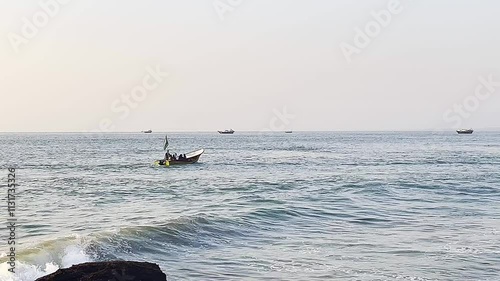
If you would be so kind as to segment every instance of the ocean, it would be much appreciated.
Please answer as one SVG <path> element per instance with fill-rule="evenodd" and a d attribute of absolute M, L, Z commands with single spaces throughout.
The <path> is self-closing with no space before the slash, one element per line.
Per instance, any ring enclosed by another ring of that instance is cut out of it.
<path fill-rule="evenodd" d="M 8 272 L 8 227 L 0 227 L 0 280 L 30 281 L 61 268 L 88 261 L 127 260 L 147 261 L 159 264 L 169 280 L 494 280 L 500 280 L 500 132 L 478 132 L 471 135 L 459 135 L 453 132 L 351 132 L 237 133 L 233 135 L 210 133 L 169 133 L 170 152 L 186 153 L 203 147 L 205 151 L 197 164 L 173 167 L 152 167 L 153 160 L 163 158 L 163 133 L 63 134 L 0 134 L 0 197 L 7 198 L 8 167 L 16 167 L 16 274 Z M 8 214 L 5 202 L 0 212 L 3 226 L 7 225 Z"/>

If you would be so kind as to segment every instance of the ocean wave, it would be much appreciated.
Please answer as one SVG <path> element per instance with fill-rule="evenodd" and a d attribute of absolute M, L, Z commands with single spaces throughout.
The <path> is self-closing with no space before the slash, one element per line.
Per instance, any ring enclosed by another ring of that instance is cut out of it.
<path fill-rule="evenodd" d="M 78 236 L 71 236 L 53 240 L 46 241 L 24 250 L 19 251 L 16 255 L 18 259 L 16 262 L 15 273 L 13 274 L 7 270 L 11 267 L 7 262 L 5 253 L 0 254 L 0 280 L 5 281 L 31 281 L 43 276 L 50 274 L 56 271 L 60 268 L 66 268 L 81 263 L 93 261 L 93 259 L 86 251 L 86 239 Z"/>
<path fill-rule="evenodd" d="M 248 236 L 251 231 L 245 233 L 245 229 L 251 226 L 242 221 L 205 215 L 199 215 L 194 217 L 180 217 L 155 226 L 134 226 L 119 228 L 81 236 L 62 237 L 41 242 L 32 245 L 16 253 L 17 258 L 15 274 L 8 272 L 7 256 L 5 252 L 0 253 L 0 281 L 30 281 L 54 272 L 61 268 L 67 268 L 80 263 L 95 261 L 129 259 L 154 261 L 158 254 L 167 254 L 174 255 L 188 248 L 212 248 L 225 245 L 235 238 Z"/>

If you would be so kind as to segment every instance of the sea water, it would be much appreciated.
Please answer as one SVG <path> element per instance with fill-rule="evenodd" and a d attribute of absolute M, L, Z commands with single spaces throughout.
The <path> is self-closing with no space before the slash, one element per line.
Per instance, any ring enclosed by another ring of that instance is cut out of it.
<path fill-rule="evenodd" d="M 185 153 L 201 148 L 206 149 L 198 164 L 174 167 L 153 167 L 152 162 L 163 157 L 163 134 L 0 134 L 1 198 L 7 197 L 7 168 L 16 167 L 16 217 L 18 221 L 16 232 L 16 275 L 7 272 L 7 227 L 0 228 L 0 280 L 32 280 L 62 268 L 87 261 L 128 260 L 148 261 L 159 264 L 170 280 L 500 280 L 500 133 L 492 132 L 458 135 L 451 132 L 347 132 L 241 133 L 220 135 L 212 133 L 169 133 L 170 152 Z M 2 204 L 2 223 L 7 221 L 7 208 Z"/>

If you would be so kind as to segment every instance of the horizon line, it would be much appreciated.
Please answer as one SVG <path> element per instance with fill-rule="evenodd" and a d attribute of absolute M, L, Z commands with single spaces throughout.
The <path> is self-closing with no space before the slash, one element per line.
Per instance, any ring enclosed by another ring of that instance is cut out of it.
<path fill-rule="evenodd" d="M 142 131 L 124 131 L 102 132 L 74 131 L 0 131 L 0 134 L 28 134 L 32 133 L 63 134 L 131 134 L 147 134 L 170 133 L 217 133 L 217 130 L 199 130 L 195 131 L 181 130 L 176 130 L 166 131 L 160 130 L 158 131 L 154 131 L 151 133 L 145 133 Z M 272 131 L 250 130 L 245 130 L 235 131 L 235 133 L 241 132 L 246 133 L 285 133 L 286 131 L 299 132 L 450 132 L 450 131 L 454 132 L 458 129 L 443 129 L 431 129 L 409 130 L 402 129 L 390 130 L 288 130 Z M 482 131 L 495 131 L 499 132 L 500 128 L 483 128 L 481 129 L 474 129 L 475 132 Z"/>

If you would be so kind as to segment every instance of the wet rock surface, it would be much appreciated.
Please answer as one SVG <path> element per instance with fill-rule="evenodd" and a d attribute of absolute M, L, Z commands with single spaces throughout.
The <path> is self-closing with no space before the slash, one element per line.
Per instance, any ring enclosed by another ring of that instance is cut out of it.
<path fill-rule="evenodd" d="M 36 281 L 166 281 L 167 279 L 165 274 L 161 270 L 157 264 L 145 262 L 121 261 L 111 261 L 109 262 L 93 262 L 80 264 L 64 269 L 60 269 L 54 273 L 37 279 Z"/>

